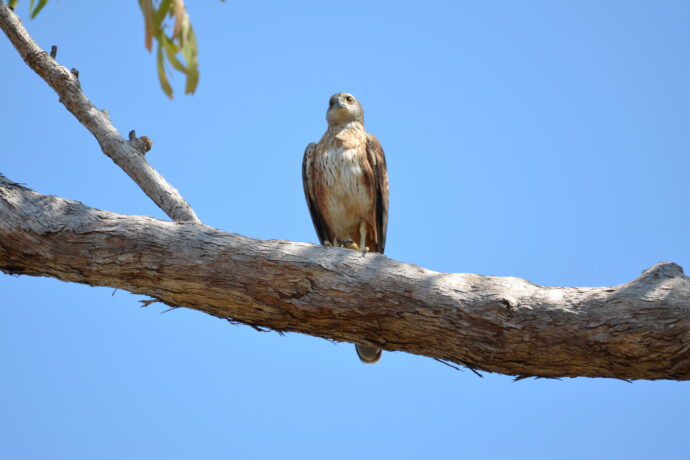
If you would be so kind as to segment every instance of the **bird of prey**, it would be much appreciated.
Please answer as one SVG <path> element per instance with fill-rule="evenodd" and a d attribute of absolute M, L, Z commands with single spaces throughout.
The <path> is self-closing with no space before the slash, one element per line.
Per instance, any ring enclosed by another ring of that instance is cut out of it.
<path fill-rule="evenodd" d="M 347 93 L 338 93 L 331 96 L 326 116 L 328 128 L 318 143 L 310 143 L 304 153 L 302 169 L 305 196 L 314 226 L 321 244 L 357 250 L 383 253 L 385 248 L 389 198 L 389 187 L 384 152 L 377 138 L 366 132 L 364 126 L 363 109 L 355 97 Z M 356 344 L 358 357 L 365 363 L 377 363 L 381 356 L 381 349 L 373 346 Z"/>

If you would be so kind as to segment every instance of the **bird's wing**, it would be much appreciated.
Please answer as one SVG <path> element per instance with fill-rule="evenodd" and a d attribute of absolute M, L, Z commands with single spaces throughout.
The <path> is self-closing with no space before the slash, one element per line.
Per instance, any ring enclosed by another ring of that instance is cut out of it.
<path fill-rule="evenodd" d="M 306 148 L 304 154 L 302 166 L 302 178 L 305 197 L 316 232 L 320 242 L 322 244 L 329 239 L 328 232 L 328 228 L 323 218 L 318 209 L 314 193 L 314 181 L 312 176 L 313 172 L 313 155 L 316 149 L 317 143 L 310 143 Z"/>
<path fill-rule="evenodd" d="M 386 162 L 384 152 L 380 143 L 376 137 L 367 133 L 367 157 L 374 173 L 374 182 L 376 201 L 376 205 L 375 209 L 376 215 L 377 237 L 377 252 L 383 253 L 385 248 L 388 217 L 389 199 L 389 187 Z"/>

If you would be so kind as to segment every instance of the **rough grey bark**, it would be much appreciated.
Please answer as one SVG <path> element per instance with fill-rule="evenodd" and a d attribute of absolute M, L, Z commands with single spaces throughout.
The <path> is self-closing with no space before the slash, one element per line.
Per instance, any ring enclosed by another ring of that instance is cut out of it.
<path fill-rule="evenodd" d="M 7 273 L 54 277 L 66 281 L 117 288 L 154 297 L 168 304 L 196 309 L 216 316 L 282 331 L 293 331 L 341 341 L 371 344 L 385 349 L 410 352 L 493 372 L 522 376 L 563 377 L 585 376 L 630 379 L 690 379 L 690 281 L 674 263 L 660 263 L 629 283 L 613 287 L 589 288 L 537 286 L 519 278 L 440 273 L 389 259 L 380 255 L 278 240 L 262 241 L 226 233 L 203 225 L 166 222 L 146 217 L 121 215 L 84 206 L 78 202 L 39 194 L 0 178 L 0 269 Z"/>
<path fill-rule="evenodd" d="M 60 102 L 95 136 L 103 152 L 128 174 L 151 199 L 172 219 L 179 222 L 200 222 L 193 210 L 174 187 L 167 182 L 145 159 L 144 155 L 151 147 L 152 143 L 147 137 L 135 137 L 134 131 L 130 132 L 129 140 L 125 140 L 112 124 L 107 111 L 97 109 L 84 94 L 81 89 L 76 69 L 69 70 L 57 63 L 53 57 L 39 47 L 24 28 L 20 20 L 4 3 L 0 1 L 0 26 L 26 63 L 32 69 L 56 91 L 60 98 Z"/>

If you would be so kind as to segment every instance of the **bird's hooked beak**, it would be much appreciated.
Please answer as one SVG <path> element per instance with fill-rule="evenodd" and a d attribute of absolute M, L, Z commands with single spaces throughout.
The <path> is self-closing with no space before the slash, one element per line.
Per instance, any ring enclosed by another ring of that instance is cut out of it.
<path fill-rule="evenodd" d="M 335 98 L 332 108 L 337 109 L 342 108 L 344 107 L 343 100 L 342 102 L 341 98 Z"/>

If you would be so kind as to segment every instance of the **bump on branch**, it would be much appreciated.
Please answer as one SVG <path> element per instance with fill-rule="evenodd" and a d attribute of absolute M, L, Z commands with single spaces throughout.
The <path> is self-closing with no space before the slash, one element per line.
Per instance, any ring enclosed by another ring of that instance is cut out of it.
<path fill-rule="evenodd" d="M 147 136 L 137 137 L 134 129 L 129 132 L 129 144 L 133 146 L 142 156 L 152 149 L 153 141 Z"/>

